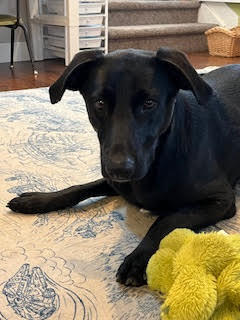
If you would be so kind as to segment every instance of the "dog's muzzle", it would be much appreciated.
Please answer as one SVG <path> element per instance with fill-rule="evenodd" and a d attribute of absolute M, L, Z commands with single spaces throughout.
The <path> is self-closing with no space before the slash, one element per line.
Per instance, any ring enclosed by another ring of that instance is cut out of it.
<path fill-rule="evenodd" d="M 108 162 L 105 166 L 105 170 L 109 178 L 114 181 L 119 182 L 125 182 L 130 181 L 133 176 L 135 172 L 135 162 L 133 158 L 129 156 L 125 157 L 127 158 L 123 158 L 119 157 L 120 158 L 115 157 L 111 159 L 110 158 Z"/>

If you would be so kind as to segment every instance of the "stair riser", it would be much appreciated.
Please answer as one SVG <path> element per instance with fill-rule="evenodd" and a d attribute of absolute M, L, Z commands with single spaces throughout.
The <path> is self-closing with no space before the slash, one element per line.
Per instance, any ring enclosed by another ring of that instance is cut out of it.
<path fill-rule="evenodd" d="M 137 38 L 113 39 L 109 39 L 109 51 L 115 51 L 113 50 L 132 48 L 147 50 L 151 50 L 155 51 L 162 46 L 167 46 L 181 50 L 185 52 L 203 52 L 207 51 L 207 43 L 206 38 L 204 34 L 191 34 L 187 35 L 178 35 L 157 37 Z"/>
<path fill-rule="evenodd" d="M 110 9 L 109 16 L 109 26 L 137 25 L 157 24 L 186 23 L 196 22 L 197 20 L 198 10 L 194 8 L 190 8 L 188 9 L 166 9 L 144 10 L 117 10 L 111 11 Z"/>

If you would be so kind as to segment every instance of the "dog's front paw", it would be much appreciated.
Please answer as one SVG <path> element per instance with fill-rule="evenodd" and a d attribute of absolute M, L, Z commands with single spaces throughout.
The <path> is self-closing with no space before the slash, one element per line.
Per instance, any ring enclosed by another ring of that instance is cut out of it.
<path fill-rule="evenodd" d="M 135 251 L 134 251 L 124 259 L 124 261 L 119 268 L 116 277 L 117 277 L 117 281 L 128 286 L 140 286 L 146 284 L 146 270 L 147 264 L 150 258 L 151 254 L 148 252 L 136 249 Z"/>
<path fill-rule="evenodd" d="M 7 205 L 11 210 L 15 212 L 28 213 L 45 213 L 51 211 L 57 210 L 59 205 L 58 201 L 54 195 L 54 193 L 49 193 L 33 192 L 31 193 L 24 193 L 22 194 L 18 197 L 12 199 Z"/>

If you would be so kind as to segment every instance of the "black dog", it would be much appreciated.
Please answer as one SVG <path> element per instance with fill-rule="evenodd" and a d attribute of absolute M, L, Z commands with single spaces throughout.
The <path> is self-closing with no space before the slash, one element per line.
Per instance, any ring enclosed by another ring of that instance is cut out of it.
<path fill-rule="evenodd" d="M 72 206 L 89 197 L 120 195 L 132 203 L 153 212 L 159 216 L 137 248 L 124 260 L 117 273 L 117 279 L 120 283 L 137 286 L 145 283 L 145 268 L 150 257 L 158 247 L 160 240 L 176 227 L 186 227 L 195 230 L 215 223 L 222 219 L 231 218 L 236 212 L 233 188 L 240 175 L 240 65 L 227 66 L 200 77 L 188 61 L 183 53 L 163 47 L 157 53 L 132 49 L 114 52 L 104 56 L 100 51 L 88 51 L 77 54 L 61 76 L 50 88 L 51 103 L 56 103 L 61 99 L 66 89 L 80 91 L 85 100 L 90 121 L 98 135 L 101 149 L 101 159 L 103 179 L 85 185 L 75 186 L 54 193 L 25 193 L 10 201 L 8 205 L 13 211 L 28 213 L 38 212 L 43 213 Z"/>

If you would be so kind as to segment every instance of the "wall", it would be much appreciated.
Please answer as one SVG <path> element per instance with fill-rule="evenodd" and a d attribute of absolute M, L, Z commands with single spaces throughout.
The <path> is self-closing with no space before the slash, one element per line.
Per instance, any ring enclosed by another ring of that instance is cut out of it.
<path fill-rule="evenodd" d="M 228 3 L 225 3 L 221 1 L 207 0 L 203 0 L 205 1 L 201 1 L 201 6 L 199 10 L 198 17 L 198 22 L 203 23 L 213 23 L 223 27 L 225 27 L 229 29 L 238 25 L 239 23 L 239 18 L 236 12 L 231 8 L 232 4 Z M 235 4 L 233 5 L 240 6 L 240 4 Z"/>
<path fill-rule="evenodd" d="M 227 3 L 228 6 L 237 14 L 238 18 L 238 25 L 240 25 L 240 4 L 238 3 Z"/>
<path fill-rule="evenodd" d="M 10 28 L 0 27 L 0 63 L 5 62 L 10 62 L 10 41 L 11 33 Z M 29 60 L 29 57 L 24 38 L 22 30 L 18 29 L 15 33 L 15 48 L 14 61 L 20 61 Z M 0 2 L 0 13 L 3 14 L 16 15 L 16 0 L 5 0 Z M 27 21 L 27 11 L 26 0 L 20 0 L 20 10 L 21 16 L 25 24 Z"/>

